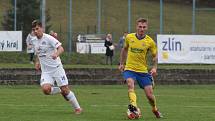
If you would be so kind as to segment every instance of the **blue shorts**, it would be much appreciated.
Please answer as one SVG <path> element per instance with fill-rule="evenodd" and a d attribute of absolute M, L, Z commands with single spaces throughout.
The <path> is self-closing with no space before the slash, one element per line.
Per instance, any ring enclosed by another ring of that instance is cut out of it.
<path fill-rule="evenodd" d="M 135 80 L 136 80 L 140 88 L 144 89 L 145 86 L 152 85 L 153 78 L 152 78 L 151 74 L 145 73 L 136 72 L 128 70 L 127 70 L 123 72 L 123 75 L 124 79 L 128 80 L 126 79 L 131 78 Z"/>

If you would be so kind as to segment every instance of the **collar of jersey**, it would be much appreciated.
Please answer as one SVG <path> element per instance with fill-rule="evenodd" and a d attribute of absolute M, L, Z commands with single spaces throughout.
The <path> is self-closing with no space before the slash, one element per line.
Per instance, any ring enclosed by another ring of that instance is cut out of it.
<path fill-rule="evenodd" d="M 138 40 L 141 40 L 145 38 L 147 36 L 145 35 L 142 37 L 138 37 L 136 33 L 135 35 Z"/>

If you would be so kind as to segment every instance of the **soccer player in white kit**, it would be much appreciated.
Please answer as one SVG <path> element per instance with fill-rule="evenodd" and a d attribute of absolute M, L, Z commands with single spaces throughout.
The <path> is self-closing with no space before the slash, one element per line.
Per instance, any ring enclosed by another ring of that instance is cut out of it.
<path fill-rule="evenodd" d="M 41 77 L 40 84 L 44 94 L 49 95 L 60 93 L 61 93 L 64 98 L 68 101 L 70 102 L 74 109 L 76 114 L 80 114 L 82 111 L 82 109 L 79 104 L 74 94 L 69 88 L 68 84 L 68 80 L 66 76 L 65 71 L 62 64 L 59 56 L 64 50 L 60 42 L 53 37 L 47 34 L 43 33 L 43 30 L 41 22 L 34 20 L 32 23 L 32 30 L 37 38 L 37 40 L 34 45 L 37 57 L 35 64 L 35 67 L 37 71 L 41 68 Z M 53 87 L 55 80 L 58 87 Z"/>

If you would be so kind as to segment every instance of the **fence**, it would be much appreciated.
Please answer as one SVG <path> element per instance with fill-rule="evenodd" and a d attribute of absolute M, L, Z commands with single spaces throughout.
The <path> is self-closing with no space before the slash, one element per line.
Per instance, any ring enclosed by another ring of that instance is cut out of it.
<path fill-rule="evenodd" d="M 49 24 L 51 24 L 51 30 L 57 31 L 59 39 L 63 44 L 67 51 L 71 50 L 72 52 L 76 52 L 76 43 L 78 34 L 94 34 L 98 33 L 102 34 L 111 33 L 113 34 L 114 42 L 117 43 L 121 35 L 122 36 L 124 31 L 128 31 L 135 32 L 135 20 L 140 17 L 146 17 L 149 21 L 149 27 L 148 34 L 156 40 L 156 35 L 162 32 L 164 34 L 193 34 L 194 30 L 196 34 L 215 34 L 215 30 L 214 26 L 215 16 L 213 8 L 210 3 L 204 4 L 200 4 L 200 0 L 195 0 L 195 11 L 192 0 L 165 0 L 167 1 L 162 0 L 158 1 L 159 0 L 46 0 L 46 9 L 49 10 L 51 18 Z M 8 0 L 0 0 L 0 14 L 0 23 L 4 20 L 3 15 L 12 6 Z M 200 8 L 209 8 L 210 11 L 206 10 Z M 2 25 L 0 25 L 0 30 L 3 31 Z M 68 38 L 71 31 L 71 39 Z M 116 55 L 120 52 L 116 49 Z M 114 59 L 118 60 L 118 56 Z M 192 17 L 195 13 L 195 18 Z M 71 28 L 70 28 L 69 23 L 71 23 Z M 193 24 L 196 24 L 194 29 Z M 193 9 L 195 12 L 194 14 Z"/>

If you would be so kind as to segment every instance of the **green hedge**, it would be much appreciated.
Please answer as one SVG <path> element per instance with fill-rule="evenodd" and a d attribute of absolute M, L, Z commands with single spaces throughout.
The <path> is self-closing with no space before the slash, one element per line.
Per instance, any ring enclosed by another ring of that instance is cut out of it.
<path fill-rule="evenodd" d="M 61 55 L 61 57 L 62 63 L 67 64 L 71 64 L 76 65 L 74 64 L 89 65 L 101 65 L 105 64 L 105 59 L 106 59 L 104 54 L 85 54 L 73 53 L 69 54 L 66 52 Z M 0 54 L 1 58 L 0 59 L 0 63 L 11 63 L 24 64 L 28 64 L 29 62 L 29 55 L 25 52 L 1 52 Z M 113 63 L 114 65 L 118 64 L 119 56 L 119 52 L 116 52 L 114 56 Z"/>

